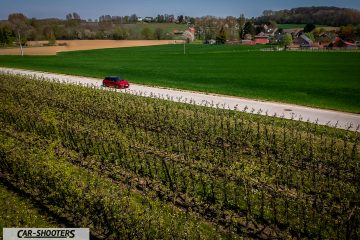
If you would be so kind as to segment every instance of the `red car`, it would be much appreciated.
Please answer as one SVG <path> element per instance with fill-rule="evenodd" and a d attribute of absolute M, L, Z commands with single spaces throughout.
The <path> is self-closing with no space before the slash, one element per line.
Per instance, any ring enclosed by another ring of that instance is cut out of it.
<path fill-rule="evenodd" d="M 105 77 L 103 81 L 103 86 L 108 87 L 121 88 L 121 89 L 130 87 L 129 86 L 129 82 L 126 80 L 120 77 L 116 76 L 107 76 L 109 77 Z"/>

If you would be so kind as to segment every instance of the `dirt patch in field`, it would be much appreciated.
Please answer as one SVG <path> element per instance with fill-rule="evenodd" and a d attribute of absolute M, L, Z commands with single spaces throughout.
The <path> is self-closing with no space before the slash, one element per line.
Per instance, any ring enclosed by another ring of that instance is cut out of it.
<path fill-rule="evenodd" d="M 176 40 L 70 40 L 62 41 L 60 40 L 56 42 L 57 46 L 42 46 L 48 42 L 44 41 L 38 41 L 28 42 L 27 46 L 23 48 L 24 55 L 55 55 L 59 52 L 86 50 L 98 49 L 111 48 L 132 47 L 141 46 L 148 46 L 170 44 L 177 44 L 182 43 L 182 41 Z M 0 55 L 21 55 L 20 48 L 10 48 L 8 49 L 0 49 Z"/>

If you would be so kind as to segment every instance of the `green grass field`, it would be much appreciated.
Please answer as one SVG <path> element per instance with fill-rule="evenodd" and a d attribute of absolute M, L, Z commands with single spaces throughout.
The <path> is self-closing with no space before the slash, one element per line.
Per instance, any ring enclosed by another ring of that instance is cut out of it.
<path fill-rule="evenodd" d="M 188 26 L 184 24 L 166 23 L 147 23 L 145 22 L 141 24 L 137 23 L 138 24 L 124 24 L 123 26 L 130 29 L 131 28 L 135 29 L 140 33 L 145 28 L 149 28 L 152 32 L 156 30 L 155 29 L 159 28 L 163 30 L 165 31 L 163 32 L 171 32 L 175 29 L 181 31 L 185 30 L 189 27 Z"/>
<path fill-rule="evenodd" d="M 136 34 L 141 38 L 142 36 L 141 34 L 144 29 L 147 28 L 150 30 L 150 33 L 152 36 L 157 28 L 162 29 L 164 36 L 170 35 L 172 34 L 174 30 L 180 31 L 184 31 L 189 27 L 185 24 L 165 23 L 149 23 L 143 22 L 145 23 L 130 24 L 126 24 L 122 25 L 124 28 L 129 30 Z M 176 37 L 174 38 L 176 39 L 182 39 L 181 35 Z"/>
<path fill-rule="evenodd" d="M 351 112 L 360 113 L 360 52 L 268 52 L 258 51 L 261 46 L 223 46 L 187 45 L 187 54 L 183 55 L 183 45 L 163 45 L 165 46 L 109 49 L 61 53 L 56 56 L 0 56 L 0 66 L 21 68 L 101 78 L 107 75 L 120 75 L 135 83 L 192 90 L 244 97 L 248 98 L 283 102 Z"/>
<path fill-rule="evenodd" d="M 300 28 L 304 28 L 305 26 L 305 24 L 278 24 L 277 26 L 278 28 L 287 29 Z"/>

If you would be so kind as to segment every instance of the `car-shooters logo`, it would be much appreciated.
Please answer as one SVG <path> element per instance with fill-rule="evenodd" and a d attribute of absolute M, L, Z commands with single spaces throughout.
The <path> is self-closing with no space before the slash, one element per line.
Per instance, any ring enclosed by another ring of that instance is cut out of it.
<path fill-rule="evenodd" d="M 28 239 L 32 239 L 34 240 L 39 239 L 44 240 L 48 239 L 55 240 L 62 240 L 66 239 L 79 240 L 89 240 L 89 228 L 3 228 L 3 240 L 11 240 Z"/>

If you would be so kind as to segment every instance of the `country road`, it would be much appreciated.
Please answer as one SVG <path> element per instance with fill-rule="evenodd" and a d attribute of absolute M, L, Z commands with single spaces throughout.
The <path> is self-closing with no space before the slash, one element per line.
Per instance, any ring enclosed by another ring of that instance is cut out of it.
<path fill-rule="evenodd" d="M 130 83 L 130 88 L 126 90 L 116 90 L 116 91 L 145 96 L 154 97 L 181 102 L 193 103 L 200 105 L 216 106 L 224 108 L 236 109 L 240 111 L 252 112 L 256 114 L 277 116 L 288 119 L 292 119 L 304 121 L 317 122 L 317 124 L 335 126 L 338 128 L 347 129 L 351 126 L 350 130 L 355 131 L 360 131 L 356 128 L 360 125 L 360 114 L 345 113 L 336 111 L 319 109 L 295 105 L 264 101 L 260 101 L 235 97 L 201 93 L 182 90 L 152 87 Z M 70 84 L 81 84 L 101 88 L 102 80 L 93 78 L 66 75 L 26 70 L 3 68 L 0 67 L 0 72 L 12 74 L 29 75 L 44 78 L 50 81 L 58 81 Z"/>

